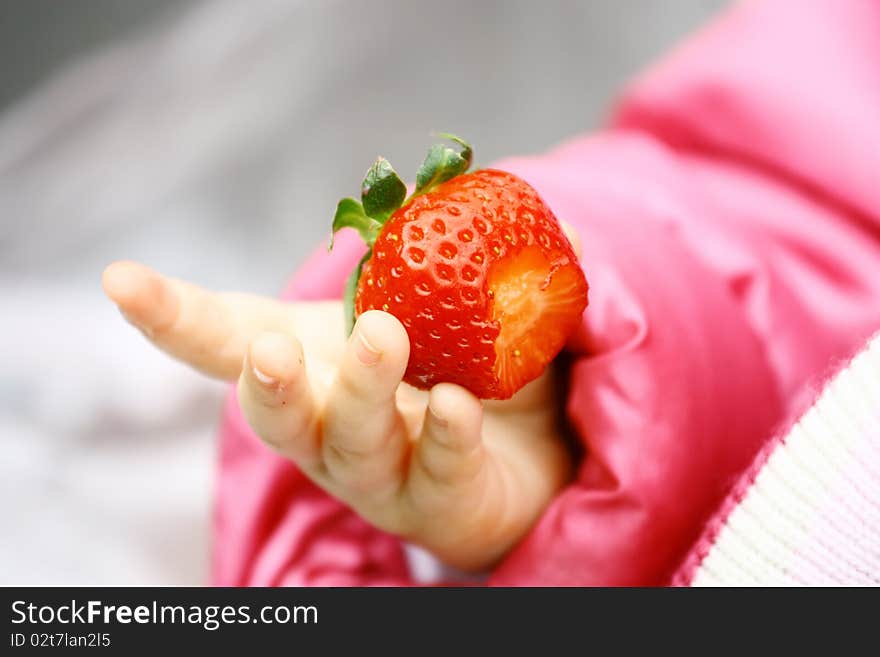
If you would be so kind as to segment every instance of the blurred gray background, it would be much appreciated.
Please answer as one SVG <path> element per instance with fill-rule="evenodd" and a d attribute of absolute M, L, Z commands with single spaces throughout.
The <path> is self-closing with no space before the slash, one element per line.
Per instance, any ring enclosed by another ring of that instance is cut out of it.
<path fill-rule="evenodd" d="M 0 584 L 198 584 L 206 581 L 215 429 L 224 389 L 153 352 L 102 297 L 99 272 L 111 259 L 132 258 L 204 285 L 276 294 L 297 264 L 325 237 L 337 198 L 356 192 L 365 169 L 380 152 L 411 178 L 435 130 L 453 131 L 474 141 L 479 164 L 507 155 L 541 151 L 575 134 L 599 128 L 617 90 L 641 68 L 718 11 L 722 0 L 465 1 L 223 0 L 6 0 L 0 10 L 0 328 L 5 368 L 0 369 L 0 522 Z"/>

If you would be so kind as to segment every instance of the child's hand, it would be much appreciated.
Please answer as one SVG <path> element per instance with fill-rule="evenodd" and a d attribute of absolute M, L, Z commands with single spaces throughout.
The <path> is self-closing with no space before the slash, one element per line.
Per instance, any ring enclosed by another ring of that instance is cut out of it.
<path fill-rule="evenodd" d="M 472 571 L 491 566 L 522 537 L 570 475 L 570 458 L 560 436 L 559 402 L 549 370 L 508 401 L 482 403 L 465 389 L 451 384 L 436 385 L 428 394 L 401 383 L 410 346 L 403 326 L 390 314 L 371 310 L 360 317 L 348 342 L 344 341 L 343 314 L 340 302 L 290 303 L 240 294 L 216 294 L 158 274 L 141 265 L 121 261 L 107 268 L 103 278 L 104 289 L 131 322 L 161 349 L 211 376 L 238 380 L 238 394 L 243 413 L 258 437 L 295 463 L 315 482 L 378 527 L 424 546 L 449 565 Z"/>

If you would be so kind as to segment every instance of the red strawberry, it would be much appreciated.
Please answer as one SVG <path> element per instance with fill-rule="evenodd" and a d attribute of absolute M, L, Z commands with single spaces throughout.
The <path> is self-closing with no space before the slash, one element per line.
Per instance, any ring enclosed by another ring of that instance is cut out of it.
<path fill-rule="evenodd" d="M 573 251 L 556 218 L 530 185 L 512 174 L 490 168 L 465 175 L 473 152 L 465 142 L 445 134 L 463 147 L 460 153 L 443 146 L 433 147 L 418 174 L 415 194 L 404 203 L 405 187 L 385 159 L 380 158 L 369 171 L 364 185 L 363 206 L 350 198 L 339 203 L 333 231 L 345 226 L 357 228 L 371 247 L 346 289 L 349 320 L 371 308 L 390 312 L 404 324 L 412 347 L 405 382 L 424 389 L 441 382 L 458 383 L 482 398 L 506 399 L 539 374 L 561 349 L 586 308 L 588 286 Z"/>

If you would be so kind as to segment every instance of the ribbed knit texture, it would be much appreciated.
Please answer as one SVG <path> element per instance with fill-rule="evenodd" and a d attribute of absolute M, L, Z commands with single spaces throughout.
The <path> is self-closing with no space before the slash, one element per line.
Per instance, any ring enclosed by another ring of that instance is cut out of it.
<path fill-rule="evenodd" d="M 698 586 L 744 585 L 880 585 L 880 334 L 826 386 L 819 399 L 784 438 L 775 440 L 757 460 L 706 533 L 674 583 Z"/>

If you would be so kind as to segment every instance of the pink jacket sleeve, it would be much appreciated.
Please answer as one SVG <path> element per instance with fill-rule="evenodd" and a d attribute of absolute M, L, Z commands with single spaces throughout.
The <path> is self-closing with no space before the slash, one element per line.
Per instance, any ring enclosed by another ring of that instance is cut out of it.
<path fill-rule="evenodd" d="M 585 452 L 574 481 L 556 498 L 530 533 L 489 576 L 490 585 L 665 584 L 735 481 L 776 429 L 815 397 L 813 388 L 880 325 L 880 17 L 880 4 L 871 2 L 773 0 L 741 3 L 650 71 L 625 94 L 608 128 L 596 136 L 575 139 L 546 155 L 497 163 L 531 182 L 557 214 L 579 230 L 592 301 L 573 340 L 567 416 Z M 247 429 L 231 395 L 222 432 L 214 579 L 220 584 L 411 584 L 400 542 L 373 529 L 306 481 L 295 468 L 269 453 Z M 315 255 L 287 290 L 289 299 L 339 296 L 343 279 L 359 252 L 348 238 L 333 256 Z"/>

